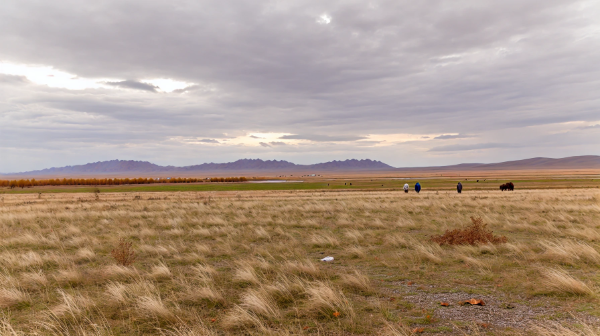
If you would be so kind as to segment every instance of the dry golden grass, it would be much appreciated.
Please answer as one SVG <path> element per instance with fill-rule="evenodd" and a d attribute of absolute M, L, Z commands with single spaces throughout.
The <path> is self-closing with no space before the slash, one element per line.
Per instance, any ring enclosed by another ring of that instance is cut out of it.
<path fill-rule="evenodd" d="M 90 194 L 22 195 L 5 195 L 0 207 L 0 335 L 300 335 L 408 335 L 422 327 L 425 334 L 596 335 L 600 312 L 597 292 L 600 258 L 600 193 L 595 189 L 579 190 L 518 190 L 514 192 L 486 191 L 458 193 L 424 191 L 417 195 L 383 191 L 364 192 L 274 191 L 257 192 L 101 194 L 100 201 Z M 508 243 L 453 246 L 433 244 L 429 238 L 470 224 L 470 217 L 481 218 L 489 230 L 508 239 Z M 119 265 L 111 254 L 120 241 L 130 242 L 136 258 L 131 266 Z M 472 298 L 484 298 L 486 307 L 459 306 L 456 302 Z M 319 261 L 328 255 L 336 259 L 331 262 Z M 450 307 L 440 307 L 440 301 L 449 301 Z"/>

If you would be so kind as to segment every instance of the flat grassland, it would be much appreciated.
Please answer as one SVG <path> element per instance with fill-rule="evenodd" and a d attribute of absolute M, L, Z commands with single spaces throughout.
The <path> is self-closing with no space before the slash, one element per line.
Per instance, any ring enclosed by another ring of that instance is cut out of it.
<path fill-rule="evenodd" d="M 330 190 L 195 192 L 122 192 L 38 194 L 0 194 L 0 335 L 140 335 L 144 334 L 173 335 L 371 335 L 449 334 L 464 335 L 598 335 L 596 328 L 600 323 L 599 288 L 600 244 L 600 190 L 594 187 L 575 189 L 536 189 L 502 192 L 495 190 L 470 190 L 462 194 L 445 190 L 406 193 L 386 190 L 358 191 Z M 495 234 L 506 236 L 509 242 L 496 245 L 438 246 L 429 237 L 471 224 L 470 217 L 480 217 Z M 121 239 L 131 242 L 137 258 L 130 267 L 119 266 L 111 254 Z M 469 299 L 483 300 L 485 306 L 458 303 Z M 328 255 L 335 258 L 330 262 L 319 261 Z"/>

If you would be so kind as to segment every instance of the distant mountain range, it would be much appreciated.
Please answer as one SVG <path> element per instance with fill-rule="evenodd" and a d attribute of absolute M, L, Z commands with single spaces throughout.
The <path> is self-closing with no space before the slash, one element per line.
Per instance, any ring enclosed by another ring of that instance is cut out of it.
<path fill-rule="evenodd" d="M 351 159 L 342 161 L 333 161 L 309 165 L 301 165 L 281 160 L 243 159 L 227 163 L 207 163 L 196 165 L 180 167 L 172 166 L 160 166 L 146 161 L 118 160 L 105 161 L 85 164 L 18 173 L 6 174 L 12 176 L 36 176 L 51 175 L 62 176 L 141 173 L 145 174 L 152 173 L 156 174 L 162 173 L 225 172 L 281 172 L 302 171 L 306 172 L 347 171 L 434 171 L 460 171 L 547 169 L 600 169 L 600 156 L 593 156 L 579 156 L 556 159 L 550 158 L 536 158 L 487 164 L 479 163 L 468 163 L 448 166 L 428 167 L 395 168 L 380 161 L 366 159 L 362 160 Z"/>
<path fill-rule="evenodd" d="M 6 175 L 75 175 L 82 174 L 86 175 L 101 174 L 136 173 L 161 173 L 194 172 L 221 172 L 225 171 L 238 172 L 271 171 L 334 171 L 338 170 L 347 171 L 355 171 L 372 170 L 387 171 L 395 169 L 393 167 L 381 162 L 367 159 L 363 160 L 352 159 L 341 161 L 333 161 L 309 165 L 299 165 L 287 161 L 252 159 L 241 159 L 234 162 L 224 163 L 207 163 L 196 165 L 180 167 L 170 166 L 160 166 L 146 161 L 118 160 L 105 161 L 57 168 L 53 168 Z"/>
<path fill-rule="evenodd" d="M 587 156 L 576 156 L 556 159 L 552 158 L 546 158 L 540 157 L 520 160 L 486 164 L 480 163 L 467 163 L 455 165 L 431 167 L 407 168 L 399 168 L 399 170 L 408 171 L 415 171 L 419 170 L 432 171 L 464 171 L 475 170 L 479 171 L 484 170 L 521 170 L 544 169 L 600 169 L 600 156 L 589 155 Z"/>

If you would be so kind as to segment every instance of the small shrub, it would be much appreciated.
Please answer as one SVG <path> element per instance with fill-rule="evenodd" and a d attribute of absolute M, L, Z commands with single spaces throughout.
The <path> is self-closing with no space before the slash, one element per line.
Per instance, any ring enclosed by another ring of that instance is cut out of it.
<path fill-rule="evenodd" d="M 116 248 L 111 251 L 111 254 L 118 264 L 126 267 L 131 265 L 135 261 L 136 257 L 135 253 L 132 246 L 132 242 L 121 238 Z"/>
<path fill-rule="evenodd" d="M 474 245 L 491 243 L 494 244 L 506 243 L 508 239 L 504 236 L 495 236 L 492 231 L 486 228 L 487 224 L 484 224 L 482 219 L 478 217 L 478 218 L 471 217 L 472 224 L 464 229 L 457 229 L 450 231 L 447 230 L 444 235 L 431 237 L 431 241 L 435 242 L 441 245 L 447 244 L 448 245 Z"/>

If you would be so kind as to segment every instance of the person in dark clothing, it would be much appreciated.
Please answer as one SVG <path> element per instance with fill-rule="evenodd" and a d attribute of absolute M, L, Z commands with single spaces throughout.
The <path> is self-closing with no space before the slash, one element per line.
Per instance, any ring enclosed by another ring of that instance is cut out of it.
<path fill-rule="evenodd" d="M 421 188 L 420 182 L 419 184 L 418 181 L 415 185 L 415 190 L 418 194 L 420 192 Z"/>
<path fill-rule="evenodd" d="M 462 184 L 459 182 L 458 181 L 457 188 L 457 192 L 460 193 L 462 192 Z"/>

